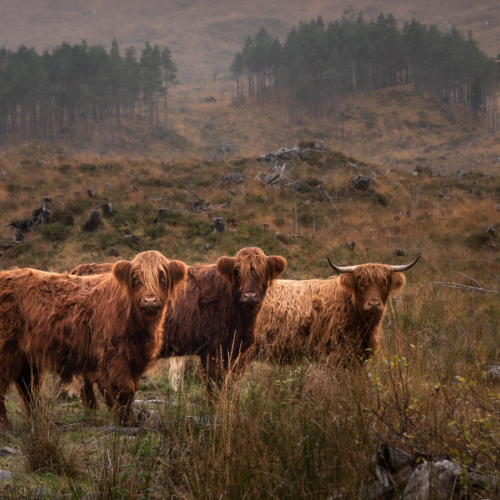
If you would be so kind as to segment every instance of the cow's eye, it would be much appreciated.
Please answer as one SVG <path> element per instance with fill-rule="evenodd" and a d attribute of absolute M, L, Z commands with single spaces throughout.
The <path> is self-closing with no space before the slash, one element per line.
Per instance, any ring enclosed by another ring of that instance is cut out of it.
<path fill-rule="evenodd" d="M 135 287 L 139 285 L 140 284 L 140 280 L 136 277 L 133 277 L 132 280 L 132 285 Z"/>
<path fill-rule="evenodd" d="M 159 280 L 160 284 L 164 285 L 166 281 L 165 276 L 163 273 L 161 275 L 160 273 Z"/>
<path fill-rule="evenodd" d="M 240 274 L 239 270 L 235 269 L 233 274 L 235 279 L 239 279 L 240 275 Z"/>

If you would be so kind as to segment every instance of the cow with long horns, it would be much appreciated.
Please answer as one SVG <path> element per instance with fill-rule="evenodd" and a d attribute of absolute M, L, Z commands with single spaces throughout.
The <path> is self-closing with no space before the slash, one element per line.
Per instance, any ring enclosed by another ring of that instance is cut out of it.
<path fill-rule="evenodd" d="M 82 376 L 91 383 L 97 383 L 106 395 L 106 401 L 113 410 L 118 422 L 134 421 L 131 404 L 142 374 L 155 360 L 162 345 L 162 324 L 168 301 L 174 301 L 179 286 L 186 278 L 186 266 L 181 262 L 167 260 L 160 252 L 148 251 L 137 255 L 133 260 L 116 262 L 109 273 L 83 277 L 44 272 L 32 269 L 14 269 L 0 272 L 0 423 L 8 424 L 5 403 L 5 394 L 10 384 L 15 384 L 28 414 L 45 375 L 48 371 L 60 377 L 63 383 L 69 383 L 76 376 Z"/>
<path fill-rule="evenodd" d="M 340 276 L 330 278 L 299 281 L 285 280 L 278 280 L 268 294 L 258 319 L 256 331 L 256 344 L 246 353 L 247 363 L 260 353 L 264 358 L 280 362 L 286 362 L 295 357 L 300 356 L 316 359 L 335 357 L 344 363 L 368 358 L 378 349 L 382 322 L 390 294 L 404 287 L 405 277 L 402 273 L 410 269 L 419 259 L 420 255 L 409 265 L 396 266 L 372 264 L 342 267 L 334 265 L 327 256 L 330 265 Z"/>

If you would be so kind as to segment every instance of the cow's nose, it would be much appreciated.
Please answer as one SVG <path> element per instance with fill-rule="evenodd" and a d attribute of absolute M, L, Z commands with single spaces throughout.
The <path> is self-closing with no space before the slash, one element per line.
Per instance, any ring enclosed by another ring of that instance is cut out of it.
<path fill-rule="evenodd" d="M 381 304 L 380 300 L 368 300 L 368 306 L 372 309 L 380 309 L 381 305 Z"/>
<path fill-rule="evenodd" d="M 244 296 L 246 301 L 249 302 L 256 302 L 257 300 L 257 294 L 255 293 L 245 293 Z"/>
<path fill-rule="evenodd" d="M 162 301 L 158 298 L 160 297 L 152 296 L 143 296 L 140 302 L 140 307 L 143 309 L 147 309 L 151 310 L 158 309 L 162 307 Z"/>
<path fill-rule="evenodd" d="M 145 304 L 150 305 L 155 305 L 155 304 L 158 300 L 158 298 L 156 297 L 144 297 L 143 299 L 145 303 Z"/>

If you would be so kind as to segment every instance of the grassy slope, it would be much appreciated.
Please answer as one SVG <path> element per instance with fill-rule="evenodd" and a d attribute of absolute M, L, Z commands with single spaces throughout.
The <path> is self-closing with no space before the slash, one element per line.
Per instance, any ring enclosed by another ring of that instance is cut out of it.
<path fill-rule="evenodd" d="M 459 462 L 494 470 L 499 432 L 498 387 L 484 381 L 485 364 L 500 364 L 498 341 L 500 314 L 497 296 L 435 289 L 429 281 L 472 282 L 457 272 L 476 278 L 484 287 L 497 288 L 500 274 L 500 243 L 484 234 L 489 223 L 499 224 L 499 212 L 495 212 L 500 185 L 496 164 L 482 164 L 461 180 L 455 175 L 430 176 L 432 169 L 424 168 L 414 177 L 408 164 L 382 169 L 332 151 L 289 162 L 290 180 L 299 180 L 303 190 L 265 188 L 255 177 L 267 168 L 253 159 L 216 161 L 190 160 L 167 161 L 87 156 L 38 143 L 2 154 L 0 190 L 1 224 L 28 215 L 43 194 L 52 196 L 52 209 L 60 224 L 28 234 L 26 242 L 3 252 L 2 267 L 15 265 L 62 271 L 81 263 L 113 261 L 108 252 L 113 245 L 123 259 L 151 247 L 188 263 L 213 262 L 222 254 L 233 254 L 244 245 L 255 245 L 288 258 L 287 278 L 327 277 L 331 274 L 324 258 L 327 253 L 339 265 L 373 261 L 404 263 L 421 251 L 424 259 L 407 274 L 408 286 L 392 301 L 385 322 L 380 354 L 369 370 L 344 372 L 306 363 L 284 368 L 255 364 L 248 375 L 207 402 L 201 386 L 191 381 L 180 394 L 171 390 L 161 365 L 143 380 L 137 398 L 162 397 L 170 403 L 160 408 L 160 431 L 146 431 L 133 439 L 98 427 L 112 423 L 108 412 L 86 413 L 75 401 L 56 398 L 54 384 L 48 384 L 45 406 L 33 425 L 24 425 L 15 393 L 9 393 L 8 407 L 15 423 L 12 435 L 0 435 L 0 444 L 19 447 L 21 454 L 0 460 L 0 468 L 18 472 L 11 495 L 31 495 L 40 484 L 50 494 L 133 496 L 150 488 L 149 496 L 176 495 L 181 498 L 302 497 L 324 498 L 338 491 L 353 499 L 374 472 L 370 458 L 381 440 L 406 448 L 449 453 Z M 116 215 L 94 234 L 81 233 L 90 211 L 106 200 L 112 202 Z M 351 181 L 360 173 L 377 176 L 371 192 L 353 191 Z M 226 234 L 212 234 L 211 216 L 237 219 Z M 331 226 L 332 207 L 316 187 L 321 179 L 329 194 L 339 193 L 333 232 Z M 208 213 L 195 213 L 189 205 L 202 197 L 213 206 Z M 239 171 L 245 176 L 245 185 L 228 185 L 222 176 Z M 157 207 L 171 208 L 166 223 L 154 225 Z M 295 203 L 302 237 L 293 238 Z M 414 211 L 411 193 L 420 184 L 419 208 Z M 91 185 L 98 196 L 91 200 L 82 189 Z M 343 241 L 357 241 L 354 253 L 344 248 Z M 133 233 L 140 241 L 132 246 L 123 236 Z M 74 226 L 62 226 L 66 215 L 74 216 Z M 395 257 L 393 248 L 404 248 L 406 257 Z M 453 197 L 447 203 L 437 192 Z M 11 237 L 10 228 L 4 228 L 4 237 Z M 347 166 L 354 161 L 362 170 Z"/>

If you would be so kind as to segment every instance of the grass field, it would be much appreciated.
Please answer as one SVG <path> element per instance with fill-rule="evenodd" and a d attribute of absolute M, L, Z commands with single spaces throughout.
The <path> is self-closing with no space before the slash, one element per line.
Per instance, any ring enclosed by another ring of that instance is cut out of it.
<path fill-rule="evenodd" d="M 247 374 L 207 396 L 203 384 L 194 376 L 176 393 L 168 383 L 166 362 L 160 364 L 142 380 L 136 400 L 163 399 L 165 404 L 144 403 L 144 408 L 156 411 L 139 431 L 114 429 L 111 415 L 104 408 L 92 414 L 64 393 L 60 394 L 56 380 L 49 380 L 33 420 L 26 422 L 13 389 L 8 396 L 8 410 L 14 425 L 11 433 L 0 435 L 0 447 L 15 447 L 17 454 L 0 458 L 0 469 L 15 472 L 14 479 L 0 483 L 0 495 L 15 498 L 363 498 L 374 473 L 373 456 L 381 442 L 398 446 L 414 453 L 449 453 L 456 462 L 492 474 L 500 470 L 500 385 L 486 378 L 486 366 L 500 364 L 500 304 L 498 294 L 500 275 L 500 242 L 485 231 L 491 223 L 497 229 L 500 186 L 497 163 L 477 161 L 472 173 L 461 177 L 449 169 L 399 162 L 381 166 L 363 162 L 331 150 L 306 152 L 287 162 L 285 177 L 294 185 L 278 190 L 262 181 L 271 166 L 251 158 L 214 160 L 180 159 L 173 161 L 115 156 L 97 157 L 36 143 L 0 156 L 0 201 L 2 226 L 28 216 L 49 195 L 55 224 L 30 231 L 23 242 L 12 245 L 12 228 L 3 226 L 2 267 L 30 267 L 61 272 L 84 262 L 111 262 L 150 248 L 190 264 L 215 262 L 220 255 L 233 255 L 243 246 L 258 245 L 267 253 L 286 256 L 288 264 L 284 279 L 328 278 L 331 273 L 325 255 L 339 265 L 373 262 L 403 264 L 422 252 L 422 260 L 406 274 L 407 286 L 391 300 L 384 323 L 380 352 L 362 368 L 346 370 L 303 361 L 287 367 L 255 362 Z M 91 210 L 111 201 L 115 213 L 93 233 L 82 232 Z M 485 288 L 484 293 L 434 286 L 433 281 Z M 360 175 L 376 178 L 367 190 L 354 189 L 352 182 Z M 212 233 L 212 217 L 223 217 L 229 229 L 223 233 Z M 223 177 L 238 172 L 246 178 L 243 184 L 233 184 Z M 169 207 L 165 222 L 155 224 L 157 209 Z M 193 203 L 203 199 L 205 210 L 194 210 Z M 97 198 L 89 198 L 85 188 L 92 187 Z M 356 241 L 354 252 L 343 243 Z M 404 257 L 394 255 L 395 248 L 404 250 Z"/>

